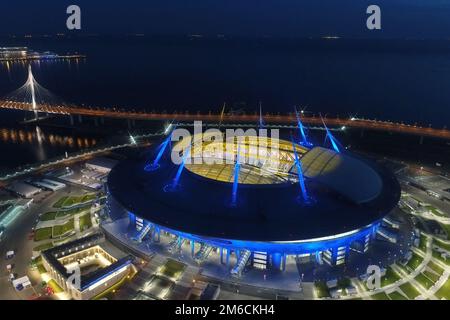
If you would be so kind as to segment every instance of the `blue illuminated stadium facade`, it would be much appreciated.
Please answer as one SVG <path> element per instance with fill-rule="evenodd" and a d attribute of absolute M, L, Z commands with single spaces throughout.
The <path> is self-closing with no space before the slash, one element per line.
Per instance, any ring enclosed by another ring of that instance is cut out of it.
<path fill-rule="evenodd" d="M 229 182 L 218 181 L 197 173 L 194 167 L 184 170 L 181 176 L 179 189 L 170 191 L 163 189 L 178 173 L 180 167 L 172 163 L 168 155 L 163 156 L 156 170 L 144 170 L 150 159 L 154 159 L 161 149 L 155 148 L 149 154 L 122 162 L 112 170 L 108 182 L 108 206 L 112 215 L 117 216 L 128 215 L 134 241 L 159 241 L 162 234 L 171 236 L 176 242 L 175 246 L 190 245 L 192 257 L 197 256 L 208 248 L 220 256 L 220 263 L 229 265 L 232 273 L 240 273 L 244 267 L 251 265 L 261 269 L 269 268 L 283 270 L 286 264 L 286 257 L 292 255 L 303 255 L 334 266 L 344 264 L 351 248 L 366 253 L 382 220 L 396 205 L 400 196 L 400 188 L 396 179 L 390 172 L 374 163 L 355 155 L 319 147 L 304 150 L 301 156 L 301 166 L 295 165 L 295 156 L 288 172 L 291 177 L 282 183 L 266 184 L 253 184 L 239 183 L 237 205 L 230 205 L 235 182 L 231 177 Z M 308 193 L 314 201 L 308 204 L 299 201 L 300 190 L 296 171 L 300 166 L 303 172 Z M 231 255 L 235 263 L 231 265 Z"/>

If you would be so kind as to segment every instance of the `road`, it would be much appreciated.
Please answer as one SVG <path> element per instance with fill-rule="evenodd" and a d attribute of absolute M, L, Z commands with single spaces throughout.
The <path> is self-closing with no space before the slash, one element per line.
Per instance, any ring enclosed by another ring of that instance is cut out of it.
<path fill-rule="evenodd" d="M 34 200 L 30 207 L 24 211 L 20 217 L 7 229 L 7 233 L 0 245 L 0 300 L 23 299 L 29 298 L 31 292 L 21 293 L 16 292 L 9 280 L 9 274 L 6 269 L 7 264 L 14 264 L 13 271 L 17 277 L 21 277 L 25 275 L 29 275 L 33 286 L 36 286 L 36 291 L 39 291 L 40 284 L 36 281 L 35 277 L 31 276 L 29 265 L 33 252 L 33 248 L 39 244 L 29 238 L 32 228 L 36 226 L 40 214 L 54 210 L 53 205 L 60 197 L 74 193 L 78 194 L 82 192 L 82 188 L 69 185 L 62 190 L 55 192 L 45 191 L 34 197 Z M 16 254 L 14 258 L 10 260 L 5 260 L 5 253 L 10 250 L 14 250 Z M 85 236 L 88 232 L 78 234 L 77 236 Z"/>
<path fill-rule="evenodd" d="M 196 113 L 160 113 L 143 111 L 129 110 L 118 108 L 109 109 L 105 108 L 77 106 L 38 104 L 37 107 L 38 112 L 53 114 L 90 116 L 142 120 L 196 121 L 234 123 L 258 123 L 260 120 L 260 114 L 215 114 L 210 112 L 206 114 Z M 416 126 L 399 123 L 372 120 L 349 118 L 327 118 L 323 119 L 328 126 L 337 127 L 348 127 L 393 132 L 446 139 L 450 139 L 450 130 Z M 295 114 L 267 114 L 263 116 L 265 124 L 291 124 L 297 122 Z M 32 104 L 21 102 L 0 100 L 0 108 L 19 110 L 34 112 Z M 303 123 L 311 125 L 322 125 L 321 117 L 301 115 L 301 119 Z"/>
<path fill-rule="evenodd" d="M 32 256 L 32 250 L 34 246 L 34 241 L 29 239 L 29 235 L 32 229 L 35 225 L 38 218 L 39 214 L 47 210 L 50 204 L 54 202 L 60 195 L 60 193 L 53 193 L 45 192 L 36 197 L 37 202 L 31 204 L 30 208 L 26 209 L 22 214 L 8 229 L 6 235 L 0 244 L 0 299 L 4 300 L 19 299 L 24 298 L 22 294 L 17 293 L 9 281 L 9 274 L 6 269 L 7 264 L 13 264 L 16 277 L 21 277 L 28 274 L 30 261 Z M 13 250 L 17 253 L 14 258 L 10 260 L 5 260 L 5 255 L 8 250 Z M 36 283 L 31 284 L 36 285 Z"/>

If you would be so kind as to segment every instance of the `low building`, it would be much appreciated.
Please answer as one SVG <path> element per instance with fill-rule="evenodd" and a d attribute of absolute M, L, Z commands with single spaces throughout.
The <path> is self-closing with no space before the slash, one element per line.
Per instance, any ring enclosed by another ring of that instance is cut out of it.
<path fill-rule="evenodd" d="M 20 217 L 23 212 L 28 209 L 33 201 L 33 199 L 17 199 L 0 208 L 0 229 L 9 227 L 18 217 Z"/>
<path fill-rule="evenodd" d="M 121 257 L 115 257 L 109 252 L 105 248 L 104 244 L 105 240 L 104 235 L 99 233 L 61 245 L 43 252 L 42 257 L 43 264 L 50 275 L 58 284 L 65 291 L 74 299 L 79 300 L 86 300 L 94 298 L 109 288 L 117 283 L 130 273 L 132 266 L 133 257 L 129 255 Z"/>
<path fill-rule="evenodd" d="M 30 184 L 43 189 L 52 191 L 54 192 L 62 189 L 66 187 L 66 184 L 52 180 L 46 179 L 42 179 L 44 180 L 33 181 L 28 184 Z"/>
<path fill-rule="evenodd" d="M 40 193 L 43 190 L 26 183 L 20 181 L 16 181 L 12 183 L 5 187 L 5 189 L 14 193 L 24 198 L 31 198 L 35 195 Z"/>
<path fill-rule="evenodd" d="M 62 178 L 72 175 L 74 172 L 71 168 L 67 167 L 65 168 L 61 168 L 52 170 L 46 173 L 47 176 L 53 177 Z"/>
<path fill-rule="evenodd" d="M 103 157 L 99 157 L 90 160 L 86 162 L 86 168 L 92 170 L 97 171 L 103 173 L 109 173 L 112 169 L 112 168 L 119 162 L 113 159 Z"/>
<path fill-rule="evenodd" d="M 107 177 L 108 173 L 108 172 L 106 173 L 102 171 L 94 171 L 90 169 L 88 170 L 82 170 L 82 177 L 87 179 L 92 180 L 101 181 Z"/>

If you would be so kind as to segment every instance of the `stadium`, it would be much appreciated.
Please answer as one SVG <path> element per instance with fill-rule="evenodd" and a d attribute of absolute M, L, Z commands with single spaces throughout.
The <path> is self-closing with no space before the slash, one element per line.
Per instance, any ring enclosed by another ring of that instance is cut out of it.
<path fill-rule="evenodd" d="M 367 251 L 384 217 L 396 207 L 400 197 L 400 186 L 392 173 L 376 163 L 337 146 L 334 137 L 330 136 L 331 149 L 289 139 L 269 138 L 262 139 L 257 136 L 248 136 L 244 138 L 223 139 L 204 133 L 172 144 L 170 134 L 164 141 L 151 147 L 149 152 L 123 161 L 113 168 L 108 178 L 108 197 L 107 204 L 111 216 L 118 217 L 128 215 L 132 241 L 138 243 L 147 241 L 159 242 L 162 236 L 172 239 L 167 245 L 167 250 L 172 253 L 187 246 L 193 260 L 200 263 L 209 255 L 216 254 L 221 264 L 227 265 L 233 275 L 240 275 L 247 266 L 262 269 L 284 270 L 287 258 L 291 256 L 306 256 L 318 262 L 336 266 L 345 264 L 351 249 L 363 253 Z M 182 161 L 176 165 L 170 156 L 176 153 Z"/>

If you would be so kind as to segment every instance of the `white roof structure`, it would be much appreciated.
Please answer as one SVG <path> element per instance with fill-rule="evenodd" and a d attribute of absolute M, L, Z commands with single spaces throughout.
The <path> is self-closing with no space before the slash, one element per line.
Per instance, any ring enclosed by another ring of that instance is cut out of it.
<path fill-rule="evenodd" d="M 317 181 L 343 195 L 349 199 L 357 203 L 363 203 L 372 200 L 378 196 L 382 189 L 382 180 L 376 171 L 362 161 L 348 155 L 342 153 L 338 153 L 332 150 L 320 147 L 314 147 L 303 156 L 301 160 L 303 172 L 304 176 Z"/>
<path fill-rule="evenodd" d="M 48 190 L 57 191 L 67 186 L 63 183 L 52 180 L 46 179 L 42 179 L 44 180 L 36 181 L 35 180 L 34 184 L 45 189 L 50 189 Z"/>
<path fill-rule="evenodd" d="M 16 181 L 7 186 L 6 189 L 11 191 L 26 198 L 32 197 L 34 195 L 42 191 L 42 190 L 26 183 L 18 181 Z"/>
<path fill-rule="evenodd" d="M 109 171 L 118 163 L 118 161 L 113 159 L 102 157 L 98 157 L 90 160 L 86 162 L 86 166 L 91 168 L 104 170 Z"/>

